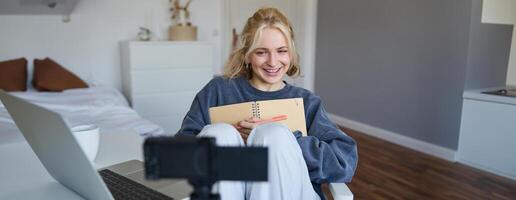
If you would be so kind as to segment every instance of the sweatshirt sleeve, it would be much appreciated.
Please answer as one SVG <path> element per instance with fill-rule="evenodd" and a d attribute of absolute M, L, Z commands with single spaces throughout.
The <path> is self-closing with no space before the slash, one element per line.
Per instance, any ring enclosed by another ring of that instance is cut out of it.
<path fill-rule="evenodd" d="M 198 95 L 196 95 L 189 110 L 184 118 L 180 129 L 177 133 L 177 135 L 196 135 L 201 132 L 202 128 L 207 124 L 203 116 L 202 108 L 202 104 L 200 102 Z"/>
<path fill-rule="evenodd" d="M 308 168 L 311 181 L 320 184 L 330 182 L 350 182 L 357 166 L 357 149 L 356 142 L 337 127 L 327 116 L 320 99 L 314 95 L 309 99 L 308 104 L 304 106 L 307 111 L 307 116 L 308 136 L 297 138 L 301 148 Z"/>

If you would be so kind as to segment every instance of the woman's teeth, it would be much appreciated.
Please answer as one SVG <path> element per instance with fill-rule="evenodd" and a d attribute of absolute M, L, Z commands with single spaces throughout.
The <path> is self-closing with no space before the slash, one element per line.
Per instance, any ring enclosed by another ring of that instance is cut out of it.
<path fill-rule="evenodd" d="M 269 73 L 273 73 L 280 72 L 278 71 L 282 68 L 278 68 L 274 69 L 263 69 Z"/>

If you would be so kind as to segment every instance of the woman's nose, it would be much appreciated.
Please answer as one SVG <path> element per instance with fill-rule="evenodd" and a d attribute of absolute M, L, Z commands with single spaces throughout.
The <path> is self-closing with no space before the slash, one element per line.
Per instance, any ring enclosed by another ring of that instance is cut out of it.
<path fill-rule="evenodd" d="M 276 67 L 279 63 L 278 57 L 276 52 L 273 52 L 269 54 L 269 57 L 267 61 L 267 64 L 271 66 Z"/>

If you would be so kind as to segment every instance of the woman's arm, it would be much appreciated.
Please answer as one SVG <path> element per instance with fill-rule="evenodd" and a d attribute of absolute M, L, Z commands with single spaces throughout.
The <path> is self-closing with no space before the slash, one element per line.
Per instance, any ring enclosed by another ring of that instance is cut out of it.
<path fill-rule="evenodd" d="M 304 158 L 307 164 L 311 181 L 319 184 L 329 182 L 349 182 L 354 174 L 357 163 L 357 147 L 355 141 L 344 133 L 334 124 L 328 118 L 319 98 L 314 96 L 308 103 L 307 110 L 308 118 L 307 116 L 308 136 L 299 138 L 298 141 L 302 149 Z"/>
<path fill-rule="evenodd" d="M 202 128 L 206 125 L 206 121 L 204 118 L 202 106 L 199 99 L 198 95 L 196 95 L 189 110 L 184 118 L 180 129 L 177 133 L 177 135 L 196 135 L 201 132 Z"/>

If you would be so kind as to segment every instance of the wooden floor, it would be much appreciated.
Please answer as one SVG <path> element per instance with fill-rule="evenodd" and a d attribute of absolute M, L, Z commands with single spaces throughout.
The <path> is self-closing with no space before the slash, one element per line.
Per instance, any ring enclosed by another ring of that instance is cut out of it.
<path fill-rule="evenodd" d="M 399 199 L 421 200 L 426 199 L 458 199 L 471 200 L 499 199 L 516 200 L 516 181 L 478 170 L 462 164 L 450 162 L 403 147 L 354 131 L 342 128 L 345 132 L 356 140 L 358 144 L 359 159 L 357 171 L 352 181 L 348 185 L 356 200 Z"/>

